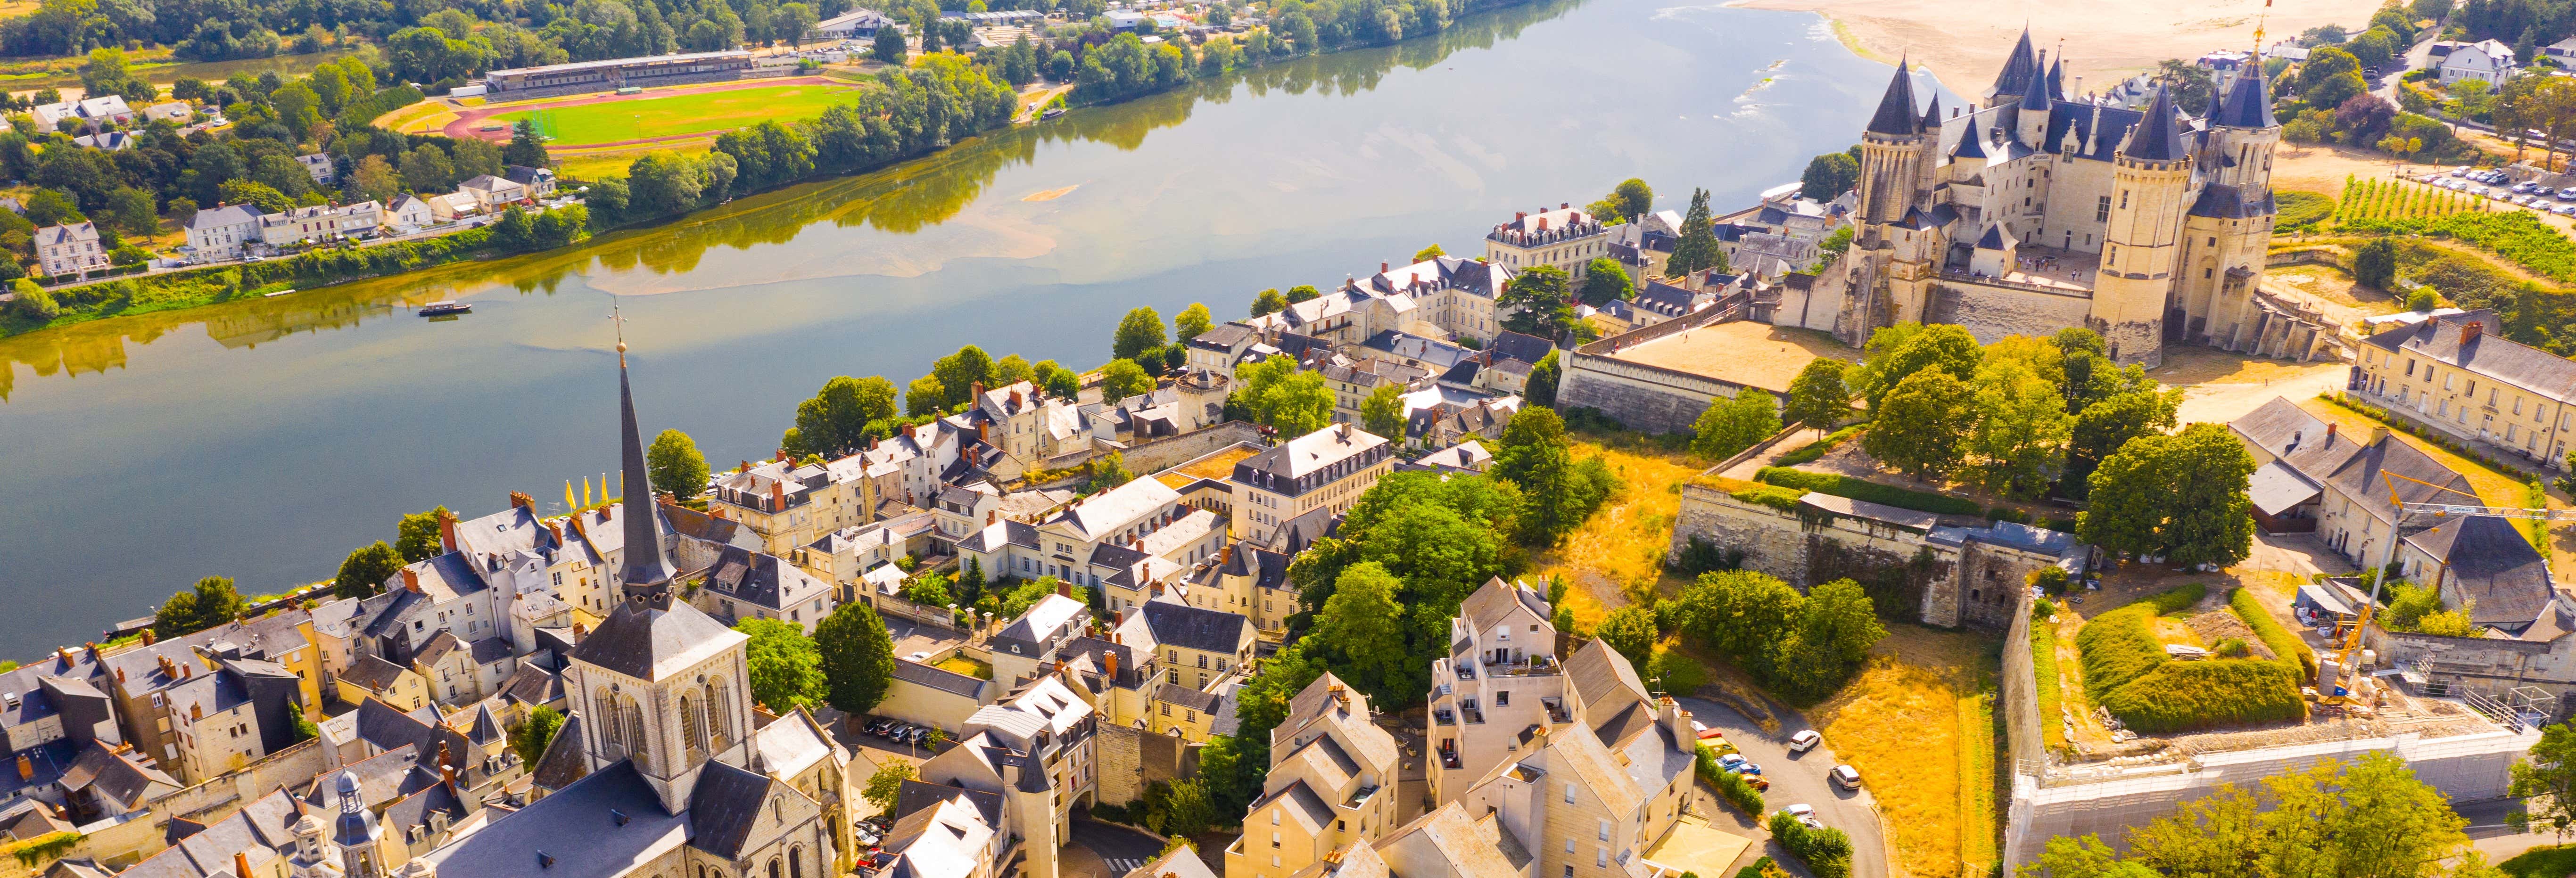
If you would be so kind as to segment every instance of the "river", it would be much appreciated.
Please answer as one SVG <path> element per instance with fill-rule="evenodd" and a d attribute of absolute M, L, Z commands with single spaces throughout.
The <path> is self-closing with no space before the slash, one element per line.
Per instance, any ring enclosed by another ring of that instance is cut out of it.
<path fill-rule="evenodd" d="M 1813 15 L 1627 0 L 1555 0 L 1471 17 L 1436 38 L 1297 61 L 983 138 L 887 171 L 756 196 L 664 226 L 609 235 L 579 248 L 177 312 L 114 318 L 0 342 L 0 642 L 12 656 L 85 640 L 206 575 L 234 576 L 245 593 L 272 593 L 331 575 L 350 548 L 392 536 L 396 516 L 444 504 L 470 517 L 502 508 L 513 489 L 559 508 L 565 482 L 614 469 L 616 450 L 609 294 L 621 296 L 642 422 L 689 431 L 717 468 L 769 454 L 800 400 L 834 374 L 885 374 L 901 387 L 962 343 L 1088 368 L 1106 359 L 1112 327 L 1127 308 L 1149 304 L 1168 317 L 1196 300 L 1233 319 L 1262 287 L 1328 286 L 1437 242 L 1456 253 L 1481 253 L 1481 232 L 1519 210 L 1592 200 L 1631 175 L 1657 186 L 1657 208 L 1683 208 L 1692 187 L 1710 188 L 1720 213 L 1798 175 L 1807 157 L 1853 143 L 1889 69 L 1851 56 Z M 411 316 L 407 306 L 444 297 L 471 301 L 473 315 L 439 323 Z"/>

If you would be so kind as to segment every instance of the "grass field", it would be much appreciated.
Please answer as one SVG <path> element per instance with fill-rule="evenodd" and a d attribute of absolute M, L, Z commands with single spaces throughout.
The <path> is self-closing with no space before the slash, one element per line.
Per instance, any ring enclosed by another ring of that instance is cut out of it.
<path fill-rule="evenodd" d="M 595 103 L 544 110 L 552 127 L 553 146 L 566 147 L 723 131 L 750 126 L 765 120 L 789 121 L 819 116 L 826 108 L 849 99 L 850 88 L 816 85 L 762 87 Z M 532 108 L 492 116 L 487 123 L 513 124 L 540 111 Z"/>
<path fill-rule="evenodd" d="M 1875 794 L 1887 832 L 1906 875 L 1984 875 L 1998 855 L 1997 762 L 1993 707 L 1997 657 L 1995 643 L 1971 634 L 1939 631 L 1907 624 L 1890 624 L 1888 637 L 1875 647 L 1868 666 L 1836 696 L 1808 713 L 1837 760 L 1856 766 Z"/>
<path fill-rule="evenodd" d="M 1684 452 L 1670 452 L 1629 435 L 1577 434 L 1572 453 L 1576 459 L 1599 455 L 1626 487 L 1557 546 L 1531 553 L 1531 579 L 1540 580 L 1563 574 L 1571 585 L 1565 604 L 1585 629 L 1598 624 L 1611 611 L 1650 594 L 1676 594 L 1683 581 L 1667 578 L 1662 563 L 1680 505 L 1679 485 L 1707 466 Z"/>

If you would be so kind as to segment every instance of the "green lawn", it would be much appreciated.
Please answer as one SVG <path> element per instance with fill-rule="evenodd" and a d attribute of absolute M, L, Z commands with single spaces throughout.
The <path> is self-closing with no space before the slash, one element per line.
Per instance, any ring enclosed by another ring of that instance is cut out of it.
<path fill-rule="evenodd" d="M 2542 846 L 2498 864 L 2501 871 L 2514 878 L 2561 878 L 2576 871 L 2576 847 L 2556 846 Z"/>
<path fill-rule="evenodd" d="M 816 117 L 833 104 L 849 101 L 852 88 L 820 85 L 789 85 L 607 102 L 545 110 L 533 108 L 496 115 L 490 121 L 509 125 L 540 111 L 551 115 L 553 146 L 564 147 L 678 135 L 712 133 L 750 126 L 767 119 L 786 121 Z"/>

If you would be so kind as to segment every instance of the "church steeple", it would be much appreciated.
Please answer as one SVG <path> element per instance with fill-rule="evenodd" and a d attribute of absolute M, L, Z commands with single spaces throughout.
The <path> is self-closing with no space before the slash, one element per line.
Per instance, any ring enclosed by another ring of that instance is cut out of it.
<path fill-rule="evenodd" d="M 629 598 L 667 604 L 671 595 L 671 580 L 678 574 L 664 554 L 654 494 L 646 469 L 645 457 L 628 374 L 621 328 L 617 345 L 620 385 L 621 445 L 623 563 L 620 578 L 625 595 Z"/>
<path fill-rule="evenodd" d="M 1894 136 L 1909 136 L 1920 132 L 1920 120 L 1916 117 L 1909 62 L 1901 59 L 1866 132 Z"/>

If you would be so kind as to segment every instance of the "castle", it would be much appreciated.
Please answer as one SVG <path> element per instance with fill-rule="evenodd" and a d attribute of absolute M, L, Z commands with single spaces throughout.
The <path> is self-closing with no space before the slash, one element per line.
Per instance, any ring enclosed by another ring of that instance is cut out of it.
<path fill-rule="evenodd" d="M 1862 137 L 1856 240 L 1847 257 L 1821 280 L 1840 294 L 1838 306 L 1805 310 L 1811 320 L 1856 347 L 1878 328 L 1904 321 L 1958 324 L 1988 343 L 2007 334 L 2044 335 L 2079 325 L 2100 332 L 2117 362 L 2158 365 L 2166 343 L 2189 342 L 2266 354 L 2302 356 L 2297 339 L 2317 337 L 2309 317 L 2262 296 L 2257 284 L 2275 218 L 2270 169 L 2281 133 L 2259 65 L 2222 82 L 2199 119 L 2189 118 L 2162 87 L 2143 111 L 2066 93 L 2062 64 L 2034 51 L 2027 30 L 1979 106 L 1918 108 L 1910 70 L 1901 62 Z"/>

